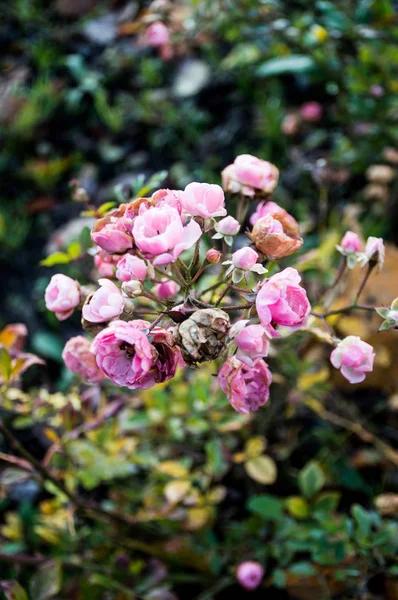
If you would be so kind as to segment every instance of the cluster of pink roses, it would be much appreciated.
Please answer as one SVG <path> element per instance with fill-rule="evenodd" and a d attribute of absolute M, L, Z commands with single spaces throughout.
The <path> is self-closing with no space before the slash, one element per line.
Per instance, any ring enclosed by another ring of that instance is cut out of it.
<path fill-rule="evenodd" d="M 138 198 L 117 208 L 96 221 L 90 237 L 98 249 L 93 261 L 100 276 L 97 289 L 84 286 L 62 273 L 53 276 L 45 292 L 46 307 L 62 321 L 70 316 L 76 307 L 81 307 L 83 328 L 96 335 L 92 341 L 82 336 L 73 337 L 65 346 L 63 357 L 69 369 L 92 384 L 107 378 L 117 386 L 144 389 L 173 378 L 178 367 L 223 358 L 223 364 L 219 372 L 219 383 L 236 411 L 243 413 L 255 411 L 269 400 L 272 375 L 266 359 L 273 339 L 280 337 L 282 330 L 293 332 L 307 323 L 311 306 L 297 269 L 289 267 L 267 276 L 266 262 L 288 256 L 297 251 L 303 243 L 294 217 L 269 198 L 278 181 L 278 169 L 272 164 L 249 155 L 240 155 L 222 173 L 224 189 L 217 185 L 192 182 L 183 190 L 160 189 L 148 198 Z M 352 335 L 342 341 L 337 341 L 331 357 L 332 364 L 352 383 L 360 382 L 372 368 L 374 356 L 372 347 Z M 370 237 L 362 254 L 361 242 L 353 232 L 347 232 L 338 248 L 345 258 L 355 255 L 357 262 L 383 261 L 382 240 Z M 252 230 L 239 237 L 250 203 L 255 198 L 259 201 L 249 220 Z M 227 214 L 224 191 L 232 192 L 237 204 L 236 218 Z M 212 271 L 216 275 L 214 284 L 203 290 L 203 273 Z M 243 304 L 230 304 L 231 296 L 246 300 Z M 152 324 L 140 317 L 155 314 Z"/>

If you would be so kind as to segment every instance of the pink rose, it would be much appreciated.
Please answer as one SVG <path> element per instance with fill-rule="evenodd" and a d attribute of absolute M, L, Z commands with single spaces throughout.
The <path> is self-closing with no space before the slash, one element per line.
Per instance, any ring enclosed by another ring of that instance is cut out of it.
<path fill-rule="evenodd" d="M 148 26 L 143 37 L 143 41 L 146 46 L 154 47 L 158 48 L 168 44 L 169 42 L 169 32 L 167 27 L 161 22 L 157 21 Z"/>
<path fill-rule="evenodd" d="M 272 380 L 272 376 L 267 364 L 262 360 L 257 360 L 252 369 L 236 358 L 232 357 L 227 359 L 219 372 L 218 377 L 221 388 L 228 398 L 233 408 L 238 412 L 244 414 L 248 414 L 253 411 L 257 411 L 259 407 L 265 404 L 269 398 L 269 390 Z"/>
<path fill-rule="evenodd" d="M 234 193 L 241 192 L 249 197 L 254 196 L 256 192 L 268 195 L 272 193 L 278 183 L 279 171 L 273 164 L 248 154 L 236 156 L 233 165 L 229 165 L 222 173 L 223 186 L 225 190 Z"/>
<path fill-rule="evenodd" d="M 91 238 L 93 242 L 109 253 L 121 253 L 132 248 L 133 244 L 130 228 L 130 222 L 120 217 L 110 218 L 106 223 L 103 219 L 98 220 L 91 233 Z M 98 225 L 101 221 L 103 224 Z"/>
<path fill-rule="evenodd" d="M 235 251 L 232 255 L 232 263 L 235 268 L 241 269 L 246 271 L 250 271 L 257 262 L 259 256 L 257 252 L 248 246 L 247 246 Z"/>
<path fill-rule="evenodd" d="M 116 386 L 125 386 L 131 389 L 146 389 L 157 383 L 167 380 L 174 376 L 177 368 L 181 362 L 180 350 L 173 343 L 173 335 L 165 329 L 155 327 L 148 338 L 149 322 L 138 320 L 127 322 L 117 320 L 112 322 L 109 326 L 98 334 L 93 341 L 91 351 L 95 354 L 97 363 Z"/>
<path fill-rule="evenodd" d="M 257 562 L 251 561 L 247 561 L 240 564 L 237 570 L 236 576 L 238 581 L 242 587 L 248 590 L 253 590 L 257 588 L 260 584 L 263 578 L 264 574 L 264 570 L 262 566 Z"/>
<path fill-rule="evenodd" d="M 153 264 L 156 265 L 169 263 L 175 261 L 183 251 L 192 247 L 200 237 L 202 233 L 200 226 L 192 219 L 185 227 L 177 210 L 167 205 L 155 206 L 141 212 L 134 220 L 133 233 L 136 246 L 152 259 L 154 257 Z"/>
<path fill-rule="evenodd" d="M 263 201 L 258 203 L 256 210 L 250 217 L 250 222 L 253 226 L 256 221 L 262 217 L 266 216 L 271 213 L 277 213 L 284 214 L 288 215 L 287 211 L 281 207 L 276 203 L 272 201 L 263 202 Z"/>
<path fill-rule="evenodd" d="M 357 234 L 351 231 L 347 231 L 343 237 L 340 243 L 340 247 L 342 248 L 345 253 L 358 253 L 361 249 L 361 242 Z"/>
<path fill-rule="evenodd" d="M 230 337 L 234 339 L 238 349 L 236 355 L 237 358 L 249 367 L 253 367 L 256 361 L 265 357 L 268 355 L 269 347 L 269 343 L 266 332 L 262 326 L 257 324 L 246 325 L 246 321 L 240 321 L 230 329 Z"/>
<path fill-rule="evenodd" d="M 333 351 L 330 358 L 332 364 L 335 368 L 340 369 L 342 375 L 352 384 L 363 382 L 367 372 L 373 371 L 373 365 L 375 354 L 371 345 L 363 341 L 358 336 L 349 336 L 339 342 L 337 346 Z"/>
<path fill-rule="evenodd" d="M 181 216 L 182 210 L 182 202 L 181 197 L 183 193 L 182 191 L 178 190 L 161 189 L 155 192 L 154 192 L 151 199 L 154 206 L 160 206 L 167 205 L 177 210 Z"/>
<path fill-rule="evenodd" d="M 115 256 L 107 253 L 101 249 L 94 257 L 94 263 L 101 277 L 114 277 L 116 264 L 119 260 L 119 256 Z"/>
<path fill-rule="evenodd" d="M 144 281 L 147 275 L 148 270 L 145 261 L 131 254 L 127 254 L 118 261 L 116 271 L 116 275 L 117 279 L 124 282 L 129 281 L 132 279 L 136 279 L 142 281 Z"/>
<path fill-rule="evenodd" d="M 107 279 L 99 279 L 100 288 L 89 298 L 88 302 L 83 306 L 82 313 L 83 318 L 87 321 L 95 323 L 105 322 L 120 315 L 123 312 L 124 302 L 122 295 L 120 291 L 113 282 Z"/>
<path fill-rule="evenodd" d="M 91 342 L 86 338 L 82 336 L 77 336 L 68 340 L 62 352 L 62 357 L 68 369 L 79 376 L 86 381 L 90 383 L 96 383 L 101 381 L 105 378 L 104 374 L 97 365 L 94 354 L 90 350 Z"/>
<path fill-rule="evenodd" d="M 157 284 L 154 288 L 153 293 L 161 299 L 168 299 L 174 297 L 179 293 L 180 287 L 175 281 L 171 280 L 165 280 L 161 282 L 163 283 Z"/>
<path fill-rule="evenodd" d="M 213 217 L 222 216 L 226 215 L 225 200 L 223 189 L 219 186 L 214 184 L 202 183 L 193 182 L 187 185 L 184 191 L 181 195 L 183 209 L 191 216 L 199 216 L 205 219 Z"/>
<path fill-rule="evenodd" d="M 319 103 L 314 101 L 310 101 L 302 105 L 299 112 L 301 116 L 305 121 L 315 123 L 321 120 L 323 113 L 323 108 Z"/>
<path fill-rule="evenodd" d="M 215 228 L 216 232 L 221 234 L 224 236 L 234 236 L 239 232 L 240 228 L 240 223 L 236 219 L 231 216 L 227 216 L 219 221 L 219 222 L 215 224 Z"/>
<path fill-rule="evenodd" d="M 274 275 L 265 281 L 257 295 L 256 302 L 256 309 L 261 322 L 268 334 L 272 337 L 279 336 L 272 324 L 277 324 L 290 327 L 297 327 L 303 325 L 306 320 L 311 308 L 305 289 L 300 286 L 301 277 L 296 269 L 289 267 Z"/>
<path fill-rule="evenodd" d="M 56 274 L 51 279 L 45 291 L 45 300 L 46 308 L 52 312 L 54 312 L 58 320 L 62 321 L 71 316 L 75 308 L 79 305 L 80 299 L 80 287 L 78 282 L 62 274 Z"/>

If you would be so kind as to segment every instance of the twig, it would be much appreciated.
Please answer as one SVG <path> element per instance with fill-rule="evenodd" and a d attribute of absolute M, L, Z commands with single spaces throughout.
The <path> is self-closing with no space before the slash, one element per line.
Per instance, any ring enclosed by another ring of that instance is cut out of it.
<path fill-rule="evenodd" d="M 374 311 L 375 307 L 368 305 L 351 304 L 351 305 L 337 309 L 325 312 L 326 313 L 320 313 L 312 310 L 310 314 L 320 319 L 324 319 L 331 316 L 346 313 L 356 309 L 361 310 L 370 311 Z"/>

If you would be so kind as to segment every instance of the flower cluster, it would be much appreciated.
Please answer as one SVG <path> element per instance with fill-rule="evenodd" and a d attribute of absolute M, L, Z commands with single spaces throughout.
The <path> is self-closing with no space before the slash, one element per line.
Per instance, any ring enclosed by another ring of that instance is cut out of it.
<path fill-rule="evenodd" d="M 222 173 L 223 188 L 214 184 L 192 182 L 183 190 L 160 189 L 148 197 L 135 199 L 98 218 L 91 232 L 95 255 L 94 262 L 99 276 L 97 288 L 89 289 L 63 274 L 53 275 L 45 294 L 46 307 L 60 320 L 68 318 L 78 306 L 82 308 L 82 325 L 94 339 L 78 335 L 67 342 L 63 354 L 67 367 L 88 382 L 95 383 L 109 379 L 114 385 L 135 389 L 145 389 L 174 377 L 178 367 L 197 366 L 206 361 L 219 361 L 218 382 L 236 412 L 247 414 L 266 404 L 269 398 L 272 374 L 266 361 L 271 344 L 305 326 L 307 331 L 311 305 L 297 269 L 292 266 L 279 269 L 276 262 L 297 252 L 304 243 L 295 218 L 269 198 L 277 184 L 279 172 L 273 164 L 249 155 L 240 155 Z M 343 341 L 333 338 L 332 364 L 352 383 L 361 382 L 372 368 L 374 355 L 372 347 L 358 338 L 350 336 Z M 384 257 L 383 241 L 377 238 L 369 238 L 364 251 L 357 235 L 347 231 L 338 248 L 350 267 L 353 255 L 357 264 L 381 265 Z M 235 205 L 235 216 L 227 213 L 225 193 L 231 193 L 231 206 Z M 314 313 L 326 323 L 327 315 Z M 251 203 L 256 203 L 248 219 Z"/>

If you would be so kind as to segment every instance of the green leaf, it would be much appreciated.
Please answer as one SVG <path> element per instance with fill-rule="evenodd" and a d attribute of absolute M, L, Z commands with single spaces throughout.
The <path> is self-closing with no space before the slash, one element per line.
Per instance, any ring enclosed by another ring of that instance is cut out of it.
<path fill-rule="evenodd" d="M 280 588 L 284 588 L 286 584 L 286 576 L 285 572 L 281 569 L 276 568 L 273 572 L 272 577 L 272 582 L 275 587 Z"/>
<path fill-rule="evenodd" d="M 324 486 L 325 482 L 325 476 L 319 464 L 314 461 L 312 461 L 303 468 L 299 474 L 299 486 L 302 493 L 306 498 L 311 498 Z"/>
<path fill-rule="evenodd" d="M 116 202 L 112 201 L 110 201 L 103 204 L 97 209 L 97 213 L 101 216 L 105 215 L 107 213 L 116 206 Z"/>
<path fill-rule="evenodd" d="M 267 520 L 274 521 L 279 521 L 283 519 L 283 503 L 281 500 L 274 496 L 266 494 L 261 494 L 250 498 L 247 504 L 247 509 L 251 512 Z"/>
<path fill-rule="evenodd" d="M 44 259 L 44 260 L 40 261 L 40 265 L 43 266 L 50 267 L 59 264 L 66 264 L 70 262 L 70 258 L 68 254 L 63 252 L 55 252 Z"/>
<path fill-rule="evenodd" d="M 57 361 L 62 362 L 62 354 L 63 346 L 61 341 L 55 334 L 47 332 L 42 331 L 35 334 L 32 339 L 32 345 L 35 351 L 40 355 Z"/>
<path fill-rule="evenodd" d="M 321 516 L 336 511 L 340 500 L 341 494 L 337 492 L 325 492 L 318 497 L 314 503 L 313 507 L 313 511 Z"/>
<path fill-rule="evenodd" d="M 371 516 L 368 511 L 366 511 L 363 507 L 358 504 L 354 504 L 351 509 L 351 513 L 357 525 L 357 532 L 361 538 L 368 537 L 371 531 L 371 527 L 372 523 Z"/>
<path fill-rule="evenodd" d="M 30 593 L 33 600 L 48 600 L 60 592 L 61 586 L 61 562 L 57 560 L 49 560 L 38 567 L 35 574 L 30 581 Z"/>
<path fill-rule="evenodd" d="M 307 501 L 300 497 L 293 497 L 293 496 L 286 499 L 285 504 L 288 511 L 290 515 L 296 518 L 300 519 L 304 519 L 308 517 L 310 513 L 310 508 Z"/>
<path fill-rule="evenodd" d="M 216 477 L 218 477 L 222 475 L 226 468 L 228 466 L 223 457 L 223 448 L 221 440 L 216 439 L 211 441 L 206 444 L 207 464 L 210 469 L 212 474 Z"/>
<path fill-rule="evenodd" d="M 4 348 L 0 347 L 0 374 L 1 378 L 7 382 L 10 377 L 12 370 L 12 361 L 11 357 L 7 351 Z"/>
<path fill-rule="evenodd" d="M 388 318 L 389 312 L 390 314 L 390 309 L 382 307 L 380 308 L 375 308 L 376 312 L 384 319 Z"/>
<path fill-rule="evenodd" d="M 70 260 L 73 260 L 81 256 L 82 250 L 80 243 L 78 241 L 74 241 L 68 246 L 67 251 L 68 256 Z"/>
<path fill-rule="evenodd" d="M 290 55 L 290 56 L 275 58 L 269 60 L 262 64 L 257 70 L 257 74 L 261 77 L 267 77 L 285 74 L 295 74 L 308 72 L 315 67 L 315 62 L 310 56 L 302 55 Z"/>
<path fill-rule="evenodd" d="M 299 562 L 289 567 L 289 573 L 296 576 L 305 577 L 311 576 L 317 573 L 316 569 L 314 567 L 310 562 L 304 561 L 303 562 Z"/>
<path fill-rule="evenodd" d="M 0 582 L 0 590 L 4 595 L 7 600 L 28 600 L 28 597 L 26 593 L 23 589 L 18 582 L 9 580 L 10 581 L 4 581 Z"/>

